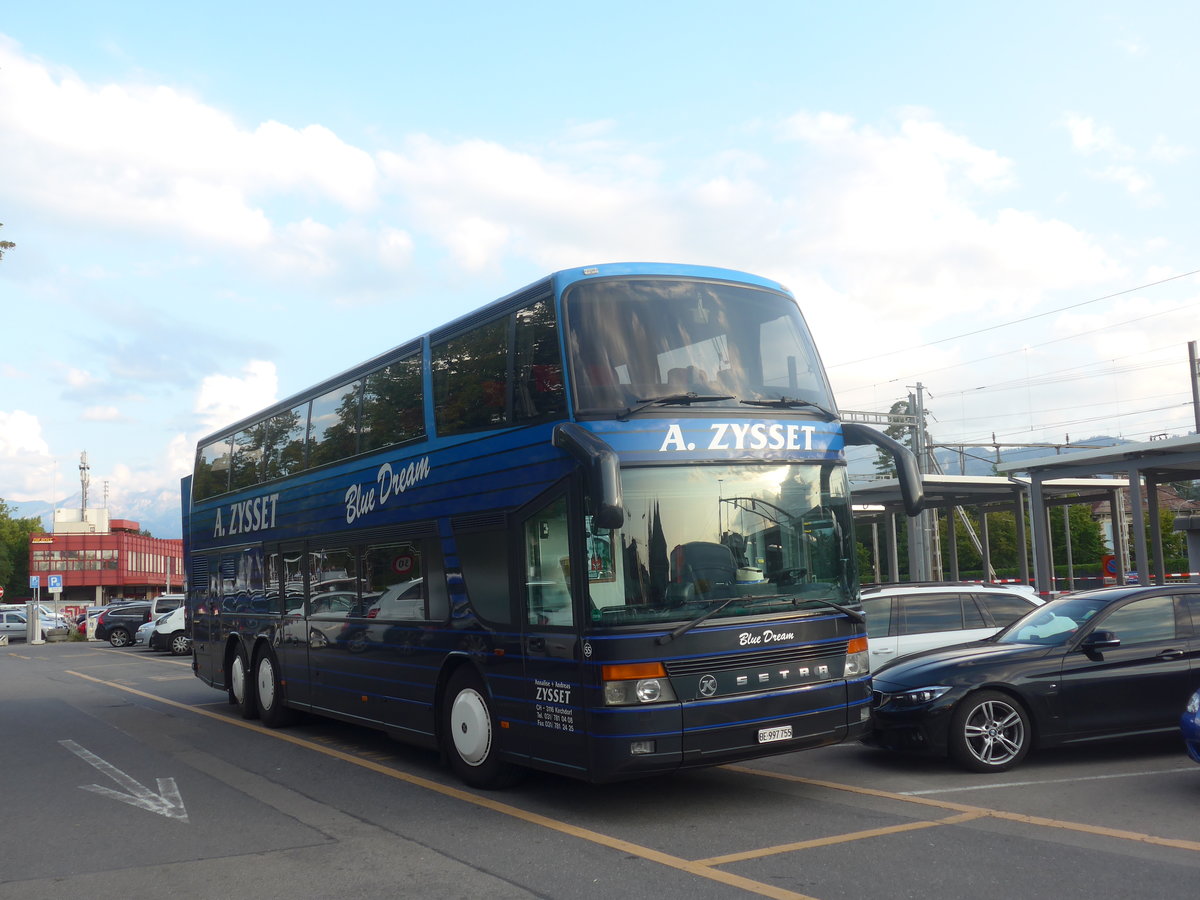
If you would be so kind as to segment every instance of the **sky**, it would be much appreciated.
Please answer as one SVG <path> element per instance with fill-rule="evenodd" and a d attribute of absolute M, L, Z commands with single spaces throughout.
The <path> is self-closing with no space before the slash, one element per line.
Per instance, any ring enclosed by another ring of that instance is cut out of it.
<path fill-rule="evenodd" d="M 87 453 L 90 502 L 165 537 L 179 537 L 179 486 L 202 436 L 561 268 L 628 260 L 698 263 L 750 271 L 782 282 L 795 293 L 820 348 L 842 410 L 885 411 L 921 385 L 935 443 L 1064 443 L 1104 433 L 1137 441 L 1195 430 L 1187 342 L 1200 339 L 1200 165 L 1200 56 L 1194 52 L 1200 5 L 1181 2 L 800 2 L 416 3 L 114 3 L 10 4 L 0 24 L 0 239 L 16 243 L 0 260 L 0 499 L 19 508 L 80 506 L 80 457 Z"/>

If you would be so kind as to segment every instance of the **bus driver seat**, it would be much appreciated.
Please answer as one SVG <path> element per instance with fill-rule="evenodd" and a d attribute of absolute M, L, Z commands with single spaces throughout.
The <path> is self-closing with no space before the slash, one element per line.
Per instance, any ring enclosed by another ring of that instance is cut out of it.
<path fill-rule="evenodd" d="M 669 391 L 678 393 L 695 392 L 711 393 L 713 389 L 709 382 L 707 374 L 704 370 L 692 365 L 684 367 L 679 367 L 668 370 L 667 377 L 667 387 Z"/>

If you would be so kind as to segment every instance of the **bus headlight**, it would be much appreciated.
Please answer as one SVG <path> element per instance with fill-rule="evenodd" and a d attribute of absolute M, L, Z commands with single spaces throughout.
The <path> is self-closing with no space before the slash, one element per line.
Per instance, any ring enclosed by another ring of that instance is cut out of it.
<path fill-rule="evenodd" d="M 870 666 L 867 637 L 856 637 L 849 641 L 845 660 L 843 677 L 847 679 L 864 677 L 870 673 Z"/>
<path fill-rule="evenodd" d="M 677 699 L 661 663 L 604 665 L 602 669 L 604 697 L 605 704 L 612 706 L 673 702 Z"/>

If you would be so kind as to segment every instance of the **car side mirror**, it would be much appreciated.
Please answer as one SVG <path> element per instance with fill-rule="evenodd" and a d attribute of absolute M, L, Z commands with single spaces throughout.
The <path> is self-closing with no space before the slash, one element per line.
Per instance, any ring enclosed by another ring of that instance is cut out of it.
<path fill-rule="evenodd" d="M 1096 630 L 1083 639 L 1080 648 L 1089 655 L 1098 654 L 1104 651 L 1118 648 L 1121 644 L 1119 637 L 1112 631 Z"/>

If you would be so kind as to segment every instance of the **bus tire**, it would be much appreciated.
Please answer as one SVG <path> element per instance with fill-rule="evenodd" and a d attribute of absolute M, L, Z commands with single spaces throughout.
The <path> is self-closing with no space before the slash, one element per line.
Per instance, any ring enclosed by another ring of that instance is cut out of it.
<path fill-rule="evenodd" d="M 277 661 L 273 652 L 269 647 L 265 647 L 258 653 L 255 665 L 255 691 L 260 720 L 270 728 L 280 728 L 292 723 L 294 718 L 292 710 L 287 707 L 285 695 Z"/>
<path fill-rule="evenodd" d="M 252 678 L 245 648 L 239 643 L 229 663 L 228 687 L 230 702 L 236 706 L 243 720 L 257 718 L 258 708 L 254 688 L 254 682 Z"/>
<path fill-rule="evenodd" d="M 514 766 L 500 760 L 495 741 L 496 729 L 486 689 L 480 677 L 470 666 L 464 665 L 457 669 L 450 678 L 442 702 L 442 735 L 443 749 L 456 776 L 469 785 L 484 789 L 499 789 L 513 784 L 519 776 L 519 770 Z"/>

